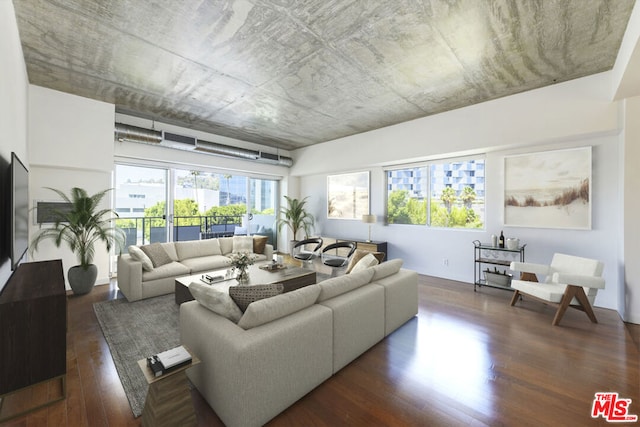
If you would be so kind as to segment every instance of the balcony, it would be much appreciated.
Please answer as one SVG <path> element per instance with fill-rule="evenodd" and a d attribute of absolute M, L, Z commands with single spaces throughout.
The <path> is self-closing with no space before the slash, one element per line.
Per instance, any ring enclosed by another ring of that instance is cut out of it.
<path fill-rule="evenodd" d="M 173 236 L 172 241 L 180 241 L 195 240 L 233 236 L 237 229 L 242 232 L 238 234 L 247 234 L 246 230 L 242 228 L 243 215 L 218 215 L 216 216 L 175 216 L 173 223 Z M 141 245 L 158 242 L 162 243 L 167 241 L 167 234 L 166 230 L 167 224 L 166 217 L 121 217 L 116 220 L 116 225 L 125 232 L 126 238 L 125 248 L 131 245 Z M 251 234 L 257 234 L 268 235 L 270 245 L 275 241 L 275 231 L 273 225 L 275 218 L 267 215 L 250 215 L 250 220 L 253 225 Z"/>

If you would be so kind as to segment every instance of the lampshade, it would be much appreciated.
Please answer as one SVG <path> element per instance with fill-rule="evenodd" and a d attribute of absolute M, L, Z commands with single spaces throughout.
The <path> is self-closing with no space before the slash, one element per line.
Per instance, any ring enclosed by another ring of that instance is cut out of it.
<path fill-rule="evenodd" d="M 372 224 L 370 223 L 375 223 L 377 219 L 376 216 L 377 215 L 370 214 L 366 214 L 362 216 L 362 222 Z"/>

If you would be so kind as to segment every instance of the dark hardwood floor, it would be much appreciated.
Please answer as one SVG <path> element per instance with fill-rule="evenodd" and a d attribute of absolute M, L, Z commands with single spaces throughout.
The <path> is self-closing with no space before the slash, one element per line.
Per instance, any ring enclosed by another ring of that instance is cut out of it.
<path fill-rule="evenodd" d="M 270 422 L 269 426 L 338 426 L 342 425 L 411 426 L 570 426 L 609 425 L 603 418 L 592 419 L 590 415 L 594 394 L 601 391 L 618 392 L 620 397 L 631 399 L 630 413 L 640 415 L 639 337 L 640 325 L 624 325 L 615 311 L 595 308 L 599 323 L 593 325 L 584 313 L 569 309 L 559 327 L 550 326 L 554 310 L 540 303 L 526 300 L 513 307 L 509 305 L 511 292 L 483 287 L 477 292 L 468 284 L 424 276 L 419 277 L 420 314 L 300 400 Z M 93 302 L 116 298 L 116 285 L 97 286 L 89 295 L 68 297 L 69 322 L 67 352 L 67 400 L 2 424 L 9 426 L 139 426 L 142 420 L 134 419 L 92 307 Z M 223 425 L 194 389 L 192 395 L 200 426 Z"/>

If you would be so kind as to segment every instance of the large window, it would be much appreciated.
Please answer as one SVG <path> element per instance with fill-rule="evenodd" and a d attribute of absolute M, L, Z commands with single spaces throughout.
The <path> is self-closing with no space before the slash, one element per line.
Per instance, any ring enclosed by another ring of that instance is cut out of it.
<path fill-rule="evenodd" d="M 389 224 L 407 224 L 428 225 L 432 227 L 465 228 L 484 228 L 484 198 L 485 194 L 484 177 L 484 159 L 466 159 L 435 162 L 408 168 L 394 169 L 386 171 L 387 181 L 387 220 Z"/>
<path fill-rule="evenodd" d="M 201 170 L 152 168 L 143 166 L 117 164 L 115 169 L 116 185 L 116 198 L 115 209 L 119 215 L 118 225 L 127 232 L 127 245 L 157 242 L 193 240 L 227 236 L 238 234 L 248 235 L 258 234 L 267 235 L 271 244 L 276 244 L 275 214 L 278 209 L 277 181 L 224 173 L 218 173 Z"/>
<path fill-rule="evenodd" d="M 387 213 L 388 223 L 393 224 L 427 224 L 427 202 L 428 176 L 426 167 L 413 167 L 415 168 L 399 169 L 387 171 Z"/>

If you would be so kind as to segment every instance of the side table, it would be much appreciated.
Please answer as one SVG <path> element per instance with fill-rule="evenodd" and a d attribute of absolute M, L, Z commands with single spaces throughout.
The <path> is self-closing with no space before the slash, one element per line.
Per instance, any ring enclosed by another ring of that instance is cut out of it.
<path fill-rule="evenodd" d="M 152 371 L 148 368 L 146 359 L 139 360 L 138 364 L 144 374 L 149 386 L 142 415 L 142 426 L 154 427 L 159 426 L 196 426 L 196 418 L 185 370 L 200 363 L 199 359 L 187 348 L 192 357 L 192 362 L 175 370 L 154 378 Z"/>

